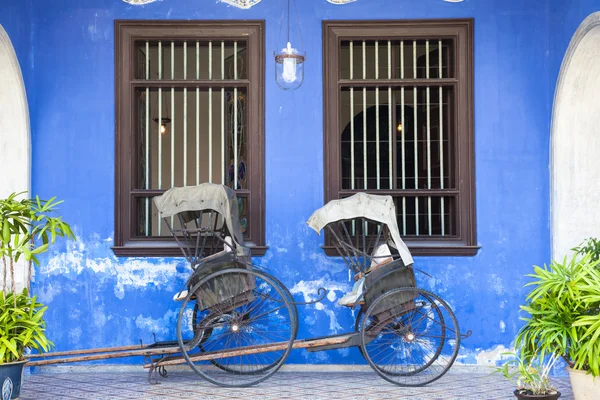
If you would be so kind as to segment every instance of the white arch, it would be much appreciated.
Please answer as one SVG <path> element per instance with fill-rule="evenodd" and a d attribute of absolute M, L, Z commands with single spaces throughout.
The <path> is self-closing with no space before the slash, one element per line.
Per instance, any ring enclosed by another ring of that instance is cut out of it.
<path fill-rule="evenodd" d="M 18 60 L 10 39 L 0 24 L 0 89 L 0 139 L 0 199 L 13 192 L 30 191 L 31 184 L 30 125 L 28 107 L 24 83 Z M 18 265 L 16 273 L 16 282 L 18 287 L 22 287 L 25 280 L 25 269 L 23 265 Z"/>
<path fill-rule="evenodd" d="M 577 245 L 587 237 L 600 237 L 600 36 L 600 11 L 587 17 L 574 34 L 562 63 L 555 93 L 551 132 L 551 219 L 552 257 L 561 259 L 569 253 L 569 249 Z"/>

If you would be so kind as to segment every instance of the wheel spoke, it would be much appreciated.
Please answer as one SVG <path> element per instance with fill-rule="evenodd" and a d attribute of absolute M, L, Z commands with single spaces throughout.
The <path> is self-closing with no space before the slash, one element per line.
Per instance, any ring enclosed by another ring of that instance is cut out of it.
<path fill-rule="evenodd" d="M 460 337 L 448 337 L 449 332 L 460 332 L 453 313 L 446 303 L 434 294 L 424 290 L 413 288 L 403 288 L 387 292 L 374 301 L 365 313 L 361 326 L 362 345 L 360 351 L 377 373 L 385 379 L 401 386 L 422 386 L 434 381 L 446 373 L 456 358 L 460 343 Z M 378 320 L 383 322 L 373 323 Z"/>
<path fill-rule="evenodd" d="M 189 293 L 181 308 L 178 321 L 178 337 L 184 356 L 194 371 L 209 381 L 222 386 L 241 387 L 255 384 L 265 379 L 279 369 L 289 354 L 297 331 L 297 312 L 290 301 L 291 295 L 278 281 L 259 271 L 244 269 L 233 269 L 216 272 L 202 279 Z M 220 290 L 218 285 L 223 282 L 230 283 L 235 287 L 235 282 L 252 282 L 253 287 L 245 293 L 237 293 L 227 288 Z M 187 330 L 189 326 L 200 339 L 198 347 L 182 346 L 182 330 Z M 215 303 L 205 310 L 200 310 L 191 298 L 194 293 L 210 295 L 206 304 Z M 191 361 L 192 357 L 199 356 L 206 353 L 212 358 L 205 361 Z M 286 343 L 286 348 L 277 347 L 272 350 L 259 348 L 277 343 Z M 187 321 L 190 307 L 194 307 L 191 325 Z M 258 348 L 256 353 L 249 353 L 254 347 Z"/>

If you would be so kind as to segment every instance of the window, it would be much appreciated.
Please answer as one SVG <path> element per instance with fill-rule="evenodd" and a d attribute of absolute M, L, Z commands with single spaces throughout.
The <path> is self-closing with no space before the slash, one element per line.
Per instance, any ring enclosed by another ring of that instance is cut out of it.
<path fill-rule="evenodd" d="M 393 196 L 396 205 L 399 230 L 414 255 L 473 255 L 477 252 L 475 225 L 473 121 L 473 20 L 387 21 L 327 21 L 323 23 L 325 197 L 325 201 L 347 197 L 359 191 Z M 326 238 L 326 253 L 337 254 Z"/>
<path fill-rule="evenodd" d="M 181 252 L 172 238 L 166 224 L 160 220 L 151 198 L 174 186 L 189 186 L 207 182 L 224 184 L 236 190 L 239 202 L 240 220 L 246 240 L 254 255 L 264 254 L 264 109 L 264 21 L 115 21 L 116 123 L 115 254 L 122 256 L 180 256 Z"/>

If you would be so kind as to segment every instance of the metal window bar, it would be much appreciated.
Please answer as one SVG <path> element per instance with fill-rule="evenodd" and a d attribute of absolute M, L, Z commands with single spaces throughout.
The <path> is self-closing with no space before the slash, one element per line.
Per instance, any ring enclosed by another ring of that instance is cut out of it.
<path fill-rule="evenodd" d="M 175 110 L 175 89 L 173 86 L 171 89 L 171 150 L 170 148 L 171 156 L 171 187 L 175 187 L 175 129 L 176 125 Z M 174 80 L 175 78 L 175 44 L 173 40 L 171 43 L 171 79 Z"/>
<path fill-rule="evenodd" d="M 183 186 L 187 186 L 187 120 L 188 122 L 187 113 L 187 88 L 183 88 L 183 143 L 184 147 L 183 154 Z M 187 41 L 183 41 L 183 79 L 187 81 Z"/>
<path fill-rule="evenodd" d="M 225 167 L 226 165 L 225 160 L 226 156 L 225 145 L 225 106 L 226 102 L 225 93 L 225 89 L 223 86 L 221 89 L 221 184 L 225 185 Z M 221 41 L 221 79 L 224 80 L 225 78 L 225 45 L 224 41 Z"/>
<path fill-rule="evenodd" d="M 426 126 L 427 136 L 426 140 L 427 156 L 427 188 L 431 190 L 431 105 L 430 88 L 428 85 L 426 88 Z M 428 218 L 428 234 L 432 236 L 432 199 L 429 195 L 427 200 Z M 430 42 L 428 39 L 426 42 L 426 79 L 430 79 Z"/>
<path fill-rule="evenodd" d="M 367 98 L 367 90 L 366 85 L 363 89 L 363 149 L 363 185 L 364 189 L 368 188 L 367 181 L 368 183 L 367 158 Z M 362 44 L 362 75 L 363 79 L 366 79 L 366 43 L 363 39 Z"/>
<path fill-rule="evenodd" d="M 162 189 L 162 135 L 161 131 L 162 123 L 162 89 L 163 88 L 159 87 L 158 92 L 158 119 L 157 123 L 158 149 L 158 189 Z M 162 66 L 163 62 L 162 53 L 162 43 L 160 40 L 158 43 L 158 79 L 161 80 L 162 78 Z M 157 215 L 158 221 L 158 236 L 161 236 L 162 228 L 162 220 L 160 216 L 161 215 Z"/>
<path fill-rule="evenodd" d="M 377 87 L 375 91 L 376 98 L 376 102 L 375 106 L 376 110 L 376 188 L 380 190 L 380 126 L 379 97 L 379 87 Z M 375 43 L 375 79 L 379 79 L 379 43 L 377 40 Z M 366 114 L 363 118 L 366 119 Z"/>
<path fill-rule="evenodd" d="M 208 145 L 209 149 L 209 155 L 208 166 L 209 176 L 208 178 L 210 183 L 212 183 L 212 160 L 213 156 L 212 135 L 212 87 L 209 87 L 208 92 L 208 110 L 208 121 L 209 133 L 208 137 L 209 141 Z M 212 81 L 212 41 L 209 41 L 208 60 L 208 72 L 209 76 L 208 79 Z"/>
<path fill-rule="evenodd" d="M 234 97 L 233 101 L 234 111 L 234 181 L 233 190 L 238 190 L 238 114 L 237 116 L 238 108 L 238 88 L 234 86 Z M 237 41 L 234 41 L 234 79 L 237 80 L 238 79 L 237 68 Z"/>
<path fill-rule="evenodd" d="M 175 130 L 176 126 L 175 109 L 175 89 L 173 86 L 171 89 L 171 147 L 170 151 L 171 155 L 171 187 L 175 187 Z M 175 78 L 175 42 L 171 40 L 171 79 L 174 80 Z M 171 217 L 171 224 L 173 224 L 173 217 Z"/>
<path fill-rule="evenodd" d="M 200 90 L 197 86 L 196 91 L 196 185 L 200 185 Z M 196 79 L 199 80 L 200 78 L 200 45 L 198 41 L 196 41 Z"/>
<path fill-rule="evenodd" d="M 401 158 L 402 170 L 401 181 L 402 189 L 406 189 L 406 163 L 405 126 L 405 89 L 403 85 L 401 88 L 401 127 L 402 125 L 401 134 Z M 400 41 L 400 75 L 401 79 L 405 79 L 404 51 L 404 41 Z M 402 229 L 403 235 L 406 235 L 406 197 L 402 197 Z"/>
<path fill-rule="evenodd" d="M 150 190 L 150 104 L 151 100 L 149 87 L 146 87 L 145 96 L 145 170 L 145 189 Z M 145 79 L 150 80 L 150 50 L 149 41 L 146 41 L 145 46 Z M 145 198 L 145 236 L 149 236 L 149 230 L 150 220 L 149 216 L 150 212 L 150 198 Z"/>
<path fill-rule="evenodd" d="M 350 141 L 351 163 L 351 189 L 355 189 L 355 159 L 354 148 L 355 144 L 354 129 L 354 89 L 352 86 L 350 89 Z M 353 41 L 350 41 L 350 47 L 349 51 L 350 55 L 350 80 L 352 80 L 354 75 L 353 50 Z"/>
<path fill-rule="evenodd" d="M 417 89 L 415 86 L 413 89 L 413 122 L 414 130 L 413 134 L 414 156 L 414 175 L 415 189 L 418 189 L 418 145 L 417 136 L 418 138 L 417 117 L 418 117 L 417 110 L 418 103 L 417 102 Z M 413 42 L 413 78 L 417 80 L 417 43 L 415 39 Z M 415 197 L 415 228 L 416 236 L 419 236 L 419 208 L 418 197 Z"/>
<path fill-rule="evenodd" d="M 389 189 L 393 189 L 394 184 L 393 173 L 393 150 L 392 146 L 393 142 L 393 114 L 392 107 L 396 107 L 393 103 L 392 94 L 392 88 L 391 85 L 388 89 L 388 144 L 389 182 Z M 392 79 L 392 50 L 391 41 L 388 39 L 388 79 Z"/>
<path fill-rule="evenodd" d="M 440 169 L 440 188 L 444 190 L 444 165 L 443 142 L 443 136 L 444 132 L 443 123 L 443 88 L 441 85 L 439 88 L 439 147 Z M 443 195 L 440 199 L 441 227 L 441 235 L 445 237 L 445 200 Z M 438 45 L 438 74 L 441 80 L 443 76 L 443 68 L 442 63 L 443 57 L 442 40 L 439 40 Z"/>

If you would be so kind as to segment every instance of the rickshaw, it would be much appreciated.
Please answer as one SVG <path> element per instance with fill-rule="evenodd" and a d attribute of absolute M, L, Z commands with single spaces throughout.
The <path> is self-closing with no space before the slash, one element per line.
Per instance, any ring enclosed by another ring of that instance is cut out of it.
<path fill-rule="evenodd" d="M 310 352 L 353 347 L 357 347 L 367 362 L 383 379 L 400 386 L 422 386 L 437 380 L 447 372 L 457 357 L 461 336 L 455 315 L 446 302 L 436 294 L 417 287 L 411 254 L 399 235 L 394 203 L 392 197 L 359 193 L 344 199 L 332 201 L 316 211 L 308 220 L 308 225 L 318 233 L 324 231 L 354 275 L 356 283 L 352 292 L 340 300 L 340 307 L 357 308 L 355 327 L 344 334 L 308 339 L 298 339 L 298 305 L 311 304 L 323 300 L 327 292 L 324 287 L 318 289 L 319 299 L 309 302 L 298 302 L 285 285 L 265 269 L 252 264 L 250 250 L 245 244 L 239 220 L 239 205 L 235 192 L 226 186 L 207 183 L 195 187 L 173 188 L 154 199 L 156 207 L 191 267 L 191 274 L 183 290 L 173 298 L 181 302 L 176 329 L 179 354 L 162 354 L 157 358 L 148 358 L 147 369 L 166 377 L 166 366 L 186 363 L 202 378 L 218 386 L 237 387 L 256 385 L 281 369 L 292 349 L 305 349 Z"/>

